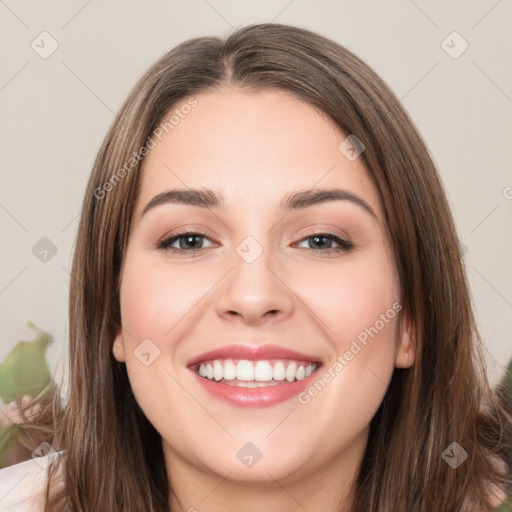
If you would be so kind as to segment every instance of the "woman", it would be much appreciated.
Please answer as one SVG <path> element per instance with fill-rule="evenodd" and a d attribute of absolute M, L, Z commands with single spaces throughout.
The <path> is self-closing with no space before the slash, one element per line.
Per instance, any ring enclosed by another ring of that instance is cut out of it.
<path fill-rule="evenodd" d="M 511 483 L 511 417 L 491 391 L 486 378 L 458 238 L 438 174 L 422 140 L 397 98 L 371 69 L 343 47 L 308 30 L 277 24 L 260 24 L 239 29 L 223 41 L 213 37 L 188 40 L 162 57 L 134 87 L 109 131 L 97 157 L 84 200 L 74 258 L 70 294 L 70 396 L 52 446 L 62 454 L 52 460 L 46 510 L 201 511 L 446 511 L 493 510 Z"/>

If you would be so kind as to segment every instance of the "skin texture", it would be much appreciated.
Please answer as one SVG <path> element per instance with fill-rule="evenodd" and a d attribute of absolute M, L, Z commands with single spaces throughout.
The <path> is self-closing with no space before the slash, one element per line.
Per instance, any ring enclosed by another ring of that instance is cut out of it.
<path fill-rule="evenodd" d="M 404 368 L 414 363 L 411 320 L 405 315 L 401 330 L 396 314 L 321 391 L 305 405 L 294 398 L 268 408 L 239 408 L 213 398 L 203 390 L 185 362 L 204 352 L 236 342 L 252 345 L 274 344 L 315 356 L 324 362 L 317 378 L 350 348 L 352 341 L 400 300 L 400 290 L 380 198 L 360 157 L 351 163 L 337 147 L 346 136 L 322 112 L 281 90 L 250 92 L 225 87 L 219 91 L 195 95 L 198 105 L 158 142 L 144 160 L 138 200 L 135 207 L 121 281 L 122 327 L 112 345 L 115 358 L 126 363 L 132 389 L 143 411 L 160 434 L 173 490 L 185 510 L 308 511 L 348 510 L 350 486 L 366 447 L 369 424 L 384 396 L 395 366 Z M 285 193 L 314 188 L 344 188 L 365 200 L 375 212 L 376 219 L 359 206 L 347 201 L 333 201 L 282 214 L 278 204 Z M 225 208 L 207 209 L 188 205 L 166 204 L 155 207 L 140 218 L 142 210 L 153 197 L 169 188 L 208 187 L 223 194 Z M 187 229 L 207 234 L 187 255 L 157 249 L 160 240 Z M 252 264 L 245 263 L 235 249 L 249 235 L 261 245 L 263 252 Z M 328 250 L 329 239 L 316 244 L 310 237 L 328 230 L 355 245 L 350 251 Z M 148 337 L 161 352 L 150 366 L 143 365 L 133 352 Z M 263 454 L 254 467 L 246 468 L 236 454 L 249 441 Z"/>

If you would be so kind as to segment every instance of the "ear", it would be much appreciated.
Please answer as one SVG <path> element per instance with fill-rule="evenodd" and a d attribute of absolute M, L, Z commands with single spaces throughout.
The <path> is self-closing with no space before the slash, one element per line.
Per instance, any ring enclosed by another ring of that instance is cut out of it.
<path fill-rule="evenodd" d="M 407 310 L 404 309 L 399 328 L 398 339 L 398 348 L 395 363 L 396 368 L 407 368 L 413 365 L 415 358 L 414 324 L 411 315 Z"/>
<path fill-rule="evenodd" d="M 112 348 L 112 352 L 116 360 L 120 362 L 125 362 L 125 354 L 123 337 L 122 332 L 122 327 L 117 328 L 116 336 L 114 340 Z"/>

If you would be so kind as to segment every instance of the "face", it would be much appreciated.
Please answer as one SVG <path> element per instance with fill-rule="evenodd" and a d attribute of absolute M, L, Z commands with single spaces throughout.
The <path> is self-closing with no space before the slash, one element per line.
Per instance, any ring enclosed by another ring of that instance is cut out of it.
<path fill-rule="evenodd" d="M 173 108 L 188 113 L 159 138 L 144 160 L 121 279 L 121 327 L 113 344 L 114 357 L 126 365 L 133 392 L 144 413 L 161 435 L 167 462 L 171 469 L 186 468 L 245 481 L 267 481 L 275 478 L 285 482 L 358 463 L 366 444 L 369 424 L 384 396 L 395 366 L 412 365 L 414 355 L 407 316 L 400 329 L 400 290 L 380 198 L 361 159 L 342 144 L 346 137 L 322 112 L 282 91 L 269 90 L 254 92 L 228 89 L 196 95 Z M 199 189 L 212 201 L 204 205 L 192 191 Z M 337 189 L 338 193 L 324 194 L 311 201 L 313 192 Z M 189 192 L 185 197 L 171 191 Z"/>

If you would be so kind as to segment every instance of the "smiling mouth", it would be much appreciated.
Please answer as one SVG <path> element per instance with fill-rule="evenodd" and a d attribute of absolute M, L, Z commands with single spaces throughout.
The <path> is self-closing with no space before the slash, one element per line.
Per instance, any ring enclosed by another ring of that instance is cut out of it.
<path fill-rule="evenodd" d="M 302 380 L 309 376 L 318 368 L 319 364 L 308 361 L 277 359 L 267 360 L 227 359 L 216 359 L 198 363 L 191 366 L 191 370 L 198 374 L 202 378 L 212 382 L 237 387 L 249 388 L 277 386 Z"/>

